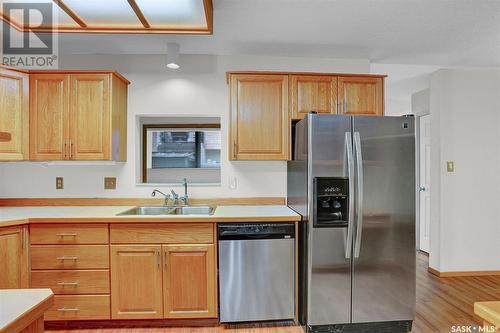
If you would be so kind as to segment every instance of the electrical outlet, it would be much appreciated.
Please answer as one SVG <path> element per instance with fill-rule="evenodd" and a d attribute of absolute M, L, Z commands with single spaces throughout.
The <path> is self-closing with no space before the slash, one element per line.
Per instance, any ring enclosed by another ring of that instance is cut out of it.
<path fill-rule="evenodd" d="M 56 189 L 58 189 L 59 190 L 64 188 L 63 177 L 56 177 Z"/>
<path fill-rule="evenodd" d="M 448 161 L 446 162 L 447 164 L 447 172 L 454 172 L 454 161 Z"/>
<path fill-rule="evenodd" d="M 105 177 L 104 180 L 104 189 L 109 190 L 115 190 L 116 188 L 116 177 Z"/>

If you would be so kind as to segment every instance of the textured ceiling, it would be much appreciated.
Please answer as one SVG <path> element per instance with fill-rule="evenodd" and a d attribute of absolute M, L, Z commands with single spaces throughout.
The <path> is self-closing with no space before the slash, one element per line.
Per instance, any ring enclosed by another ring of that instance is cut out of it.
<path fill-rule="evenodd" d="M 122 36 L 70 34 L 60 36 L 62 53 L 119 54 L 158 54 L 166 52 L 166 41 L 178 41 L 183 54 L 235 54 L 343 58 L 347 57 L 366 58 L 377 63 L 419 64 L 449 66 L 477 66 L 500 67 L 500 1 L 466 0 L 214 0 L 214 34 L 210 36 L 161 36 L 127 35 Z"/>

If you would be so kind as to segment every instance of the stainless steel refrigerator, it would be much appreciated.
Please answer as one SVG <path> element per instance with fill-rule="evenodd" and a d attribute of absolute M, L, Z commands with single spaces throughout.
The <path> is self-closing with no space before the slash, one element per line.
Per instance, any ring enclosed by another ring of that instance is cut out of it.
<path fill-rule="evenodd" d="M 415 271 L 416 259 L 415 236 L 415 202 L 416 194 L 415 171 L 415 129 L 413 117 L 371 117 L 310 114 L 294 126 L 293 158 L 288 163 L 288 206 L 303 216 L 299 238 L 300 245 L 299 304 L 300 320 L 309 332 L 406 332 L 411 330 L 415 306 Z"/>

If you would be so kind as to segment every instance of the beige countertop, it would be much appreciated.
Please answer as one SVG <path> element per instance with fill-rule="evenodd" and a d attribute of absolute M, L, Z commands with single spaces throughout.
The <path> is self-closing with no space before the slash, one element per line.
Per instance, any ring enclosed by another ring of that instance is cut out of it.
<path fill-rule="evenodd" d="M 26 327 L 42 315 L 53 303 L 53 292 L 49 289 L 11 289 L 7 290 L 0 290 L 0 333 L 15 333 L 20 331 Z"/>
<path fill-rule="evenodd" d="M 492 325 L 496 326 L 496 328 L 500 329 L 500 301 L 490 301 L 486 302 L 474 302 L 474 312 L 477 316 L 481 317 L 484 321 Z"/>
<path fill-rule="evenodd" d="M 252 221 L 259 222 L 300 221 L 301 217 L 291 209 L 284 205 L 219 205 L 216 209 L 213 215 L 208 216 L 184 215 L 128 216 L 116 216 L 120 213 L 134 207 L 130 206 L 67 206 L 33 207 L 0 207 L 0 227 L 7 226 L 31 223 L 60 223 L 69 222 L 112 223 L 155 222 L 243 222 Z"/>

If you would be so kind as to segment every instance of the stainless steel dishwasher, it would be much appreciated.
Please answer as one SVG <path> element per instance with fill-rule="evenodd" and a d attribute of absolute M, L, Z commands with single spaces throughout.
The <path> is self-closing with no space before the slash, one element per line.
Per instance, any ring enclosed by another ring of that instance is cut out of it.
<path fill-rule="evenodd" d="M 218 225 L 219 253 L 220 312 L 220 322 L 239 322 L 294 319 L 295 299 L 294 294 L 295 286 L 295 227 L 293 223 L 278 223 L 268 224 L 262 223 L 228 224 Z"/>

